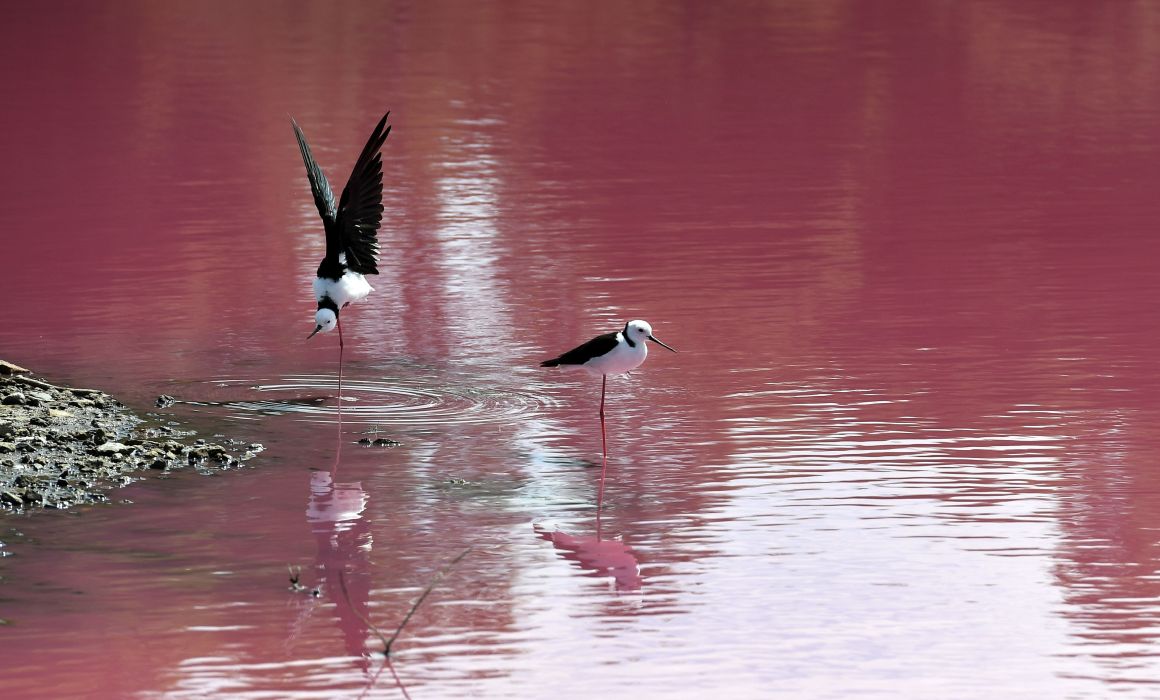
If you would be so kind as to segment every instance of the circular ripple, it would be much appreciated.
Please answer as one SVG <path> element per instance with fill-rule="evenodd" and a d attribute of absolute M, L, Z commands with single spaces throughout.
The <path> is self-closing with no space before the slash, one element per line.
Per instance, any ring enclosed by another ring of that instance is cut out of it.
<path fill-rule="evenodd" d="M 344 379 L 342 386 L 342 422 L 381 425 L 475 424 L 499 422 L 528 417 L 553 404 L 549 398 L 516 390 L 462 386 L 430 385 L 409 379 Z M 232 393 L 242 386 L 257 394 L 256 398 L 226 401 L 185 402 L 196 405 L 222 407 L 228 409 L 241 419 L 258 414 L 270 415 L 293 414 L 305 420 L 330 423 L 338 420 L 338 378 L 331 376 L 290 376 L 257 384 L 252 380 L 217 380 L 213 382 L 225 393 Z"/>

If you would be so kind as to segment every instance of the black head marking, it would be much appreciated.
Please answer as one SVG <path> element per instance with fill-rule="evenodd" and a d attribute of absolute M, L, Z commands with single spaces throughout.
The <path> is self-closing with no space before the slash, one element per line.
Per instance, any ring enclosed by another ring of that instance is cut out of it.
<path fill-rule="evenodd" d="M 624 329 L 622 332 L 623 336 L 629 347 L 635 347 L 636 343 L 632 339 L 629 333 L 630 327 L 630 323 L 626 322 Z"/>

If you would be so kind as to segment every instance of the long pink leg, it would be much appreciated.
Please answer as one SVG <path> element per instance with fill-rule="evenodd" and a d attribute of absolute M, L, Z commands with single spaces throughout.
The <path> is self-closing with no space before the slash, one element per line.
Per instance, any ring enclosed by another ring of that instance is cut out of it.
<path fill-rule="evenodd" d="M 338 438 L 339 444 L 341 447 L 342 435 L 342 389 L 343 367 L 343 351 L 344 345 L 342 335 L 341 324 L 341 320 L 336 320 L 337 325 L 340 336 L 340 346 L 338 376 L 338 405 L 337 409 L 338 419 Z"/>
<path fill-rule="evenodd" d="M 607 450 L 604 409 L 607 377 L 604 375 L 602 381 L 602 393 L 600 409 L 600 418 L 602 438 L 602 452 L 603 456 L 602 465 L 602 470 L 599 484 L 598 499 L 597 526 L 599 531 L 599 522 L 603 499 L 606 472 L 607 468 Z"/>
<path fill-rule="evenodd" d="M 340 342 L 339 365 L 339 405 L 341 409 L 342 378 L 343 352 L 344 345 L 341 326 L 341 320 L 336 321 L 339 333 Z M 339 413 L 341 422 L 341 410 Z"/>

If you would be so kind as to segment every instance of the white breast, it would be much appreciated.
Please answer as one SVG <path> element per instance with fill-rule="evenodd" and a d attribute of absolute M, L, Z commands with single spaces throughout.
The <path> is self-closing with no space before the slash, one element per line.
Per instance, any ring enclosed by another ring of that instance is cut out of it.
<path fill-rule="evenodd" d="M 373 289 L 362 274 L 348 271 L 337 282 L 329 279 L 315 278 L 313 285 L 313 291 L 317 302 L 325 296 L 329 297 L 340 308 L 349 303 L 358 301 L 366 297 Z"/>
<path fill-rule="evenodd" d="M 630 347 L 621 337 L 619 345 L 607 354 L 591 359 L 582 366 L 594 374 L 618 374 L 627 372 L 640 366 L 645 360 L 647 356 L 647 348 L 643 342 L 636 343 L 635 347 Z"/>

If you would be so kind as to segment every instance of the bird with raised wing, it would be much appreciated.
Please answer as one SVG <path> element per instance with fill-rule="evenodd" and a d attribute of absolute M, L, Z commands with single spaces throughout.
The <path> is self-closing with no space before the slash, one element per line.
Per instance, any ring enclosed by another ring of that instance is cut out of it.
<path fill-rule="evenodd" d="M 358 157 L 351 174 L 337 202 L 325 175 L 315 161 L 301 129 L 292 118 L 292 124 L 307 173 L 313 197 L 323 223 L 326 244 L 324 257 L 318 267 L 312 285 L 317 307 L 315 317 L 316 327 L 308 337 L 338 328 L 340 345 L 340 369 L 343 343 L 340 314 L 345 307 L 366 297 L 373 290 L 364 275 L 378 274 L 377 262 L 379 250 L 377 236 L 383 213 L 382 196 L 383 192 L 381 150 L 392 128 L 386 124 L 389 112 L 380 120 Z"/>

